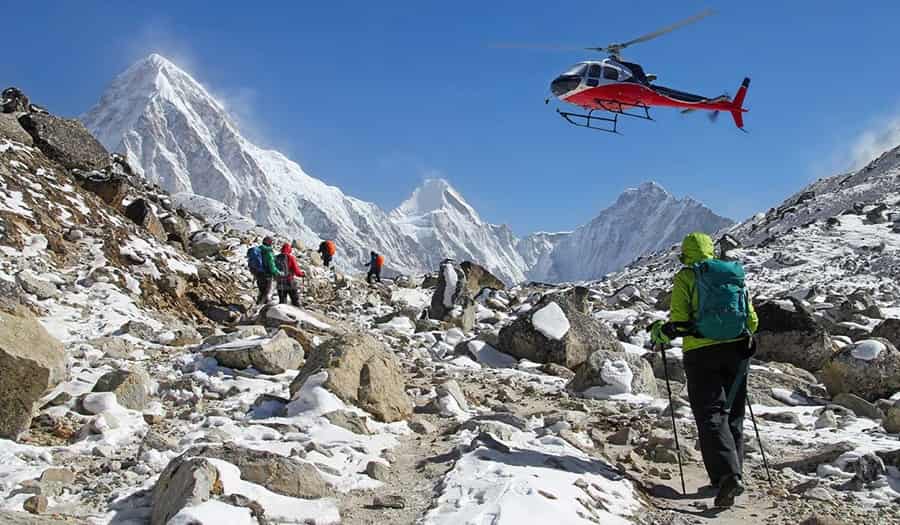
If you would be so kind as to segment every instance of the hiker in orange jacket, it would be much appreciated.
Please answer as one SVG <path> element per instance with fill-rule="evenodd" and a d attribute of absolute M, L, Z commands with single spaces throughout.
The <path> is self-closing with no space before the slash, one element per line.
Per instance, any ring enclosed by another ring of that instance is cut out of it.
<path fill-rule="evenodd" d="M 322 258 L 323 262 L 325 268 L 329 268 L 332 260 L 336 252 L 336 248 L 335 244 L 333 240 L 326 240 L 319 244 L 318 251 Z"/>
<path fill-rule="evenodd" d="M 381 283 L 381 273 L 384 263 L 384 256 L 372 251 L 370 254 L 370 261 L 365 266 L 370 267 L 366 277 L 367 283 L 371 284 L 373 276 L 377 282 Z"/>

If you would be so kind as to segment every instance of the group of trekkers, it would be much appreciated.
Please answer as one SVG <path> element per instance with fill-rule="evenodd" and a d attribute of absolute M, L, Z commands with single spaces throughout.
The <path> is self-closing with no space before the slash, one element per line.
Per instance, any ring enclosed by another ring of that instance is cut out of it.
<path fill-rule="evenodd" d="M 273 281 L 275 282 L 280 305 L 286 303 L 288 298 L 293 306 L 299 306 L 300 302 L 298 282 L 295 278 L 304 278 L 305 274 L 298 264 L 290 243 L 283 243 L 279 254 L 275 255 L 273 246 L 275 241 L 271 236 L 265 236 L 260 245 L 249 248 L 247 252 L 247 265 L 257 285 L 258 291 L 256 304 L 268 304 Z M 364 265 L 369 268 L 366 279 L 370 285 L 373 279 L 380 283 L 382 270 L 385 260 L 384 256 L 372 251 L 370 255 L 370 262 Z M 330 268 L 336 252 L 336 246 L 333 240 L 324 240 L 320 244 L 317 251 L 325 268 Z"/>
<path fill-rule="evenodd" d="M 750 358 L 756 350 L 753 336 L 758 326 L 758 319 L 746 288 L 743 269 L 739 263 L 715 258 L 713 241 L 704 233 L 692 233 L 683 239 L 680 258 L 683 267 L 674 278 L 668 322 L 659 319 L 649 327 L 654 350 L 664 351 L 674 338 L 682 338 L 683 361 L 690 405 L 693 412 L 702 456 L 712 489 L 716 491 L 715 505 L 728 508 L 743 491 L 743 424 L 747 394 L 747 379 Z M 279 255 L 273 255 L 273 238 L 265 237 L 261 245 L 248 250 L 248 265 L 259 287 L 258 304 L 267 303 L 272 280 L 276 280 L 279 300 L 283 304 L 289 296 L 293 305 L 300 305 L 295 277 L 304 277 L 288 243 L 283 244 Z M 367 283 L 380 282 L 385 257 L 373 251 L 368 264 Z M 331 266 L 335 252 L 334 241 L 322 241 L 318 251 L 326 268 Z M 677 426 L 673 424 L 677 443 Z"/>

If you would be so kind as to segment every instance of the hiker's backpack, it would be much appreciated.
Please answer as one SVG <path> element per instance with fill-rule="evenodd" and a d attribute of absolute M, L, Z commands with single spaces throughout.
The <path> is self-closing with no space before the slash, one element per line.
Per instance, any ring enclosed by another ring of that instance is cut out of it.
<path fill-rule="evenodd" d="M 329 240 L 325 242 L 326 251 L 328 255 L 333 257 L 335 255 L 336 251 L 335 243 L 333 241 Z"/>
<path fill-rule="evenodd" d="M 698 298 L 698 309 L 694 321 L 695 328 L 703 338 L 717 340 L 728 340 L 737 338 L 746 332 L 747 321 L 749 316 L 749 298 L 745 283 L 745 272 L 739 262 L 709 259 L 696 263 L 692 266 Z"/>
<path fill-rule="evenodd" d="M 382 269 L 385 259 L 383 255 L 378 255 L 375 260 L 375 267 L 380 269 L 381 267 Z"/>
<path fill-rule="evenodd" d="M 282 276 L 288 276 L 289 274 L 287 264 L 287 258 L 285 254 L 280 254 L 275 257 L 275 265 L 277 269 L 281 272 Z"/>
<path fill-rule="evenodd" d="M 247 249 L 247 259 L 248 269 L 253 273 L 262 273 L 264 268 L 262 253 L 258 245 Z"/>

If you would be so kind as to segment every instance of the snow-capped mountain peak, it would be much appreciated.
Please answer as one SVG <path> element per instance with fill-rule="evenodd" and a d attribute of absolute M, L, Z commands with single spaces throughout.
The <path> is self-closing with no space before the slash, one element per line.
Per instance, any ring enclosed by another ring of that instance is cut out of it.
<path fill-rule="evenodd" d="M 398 218 L 421 216 L 430 213 L 443 211 L 460 215 L 463 219 L 478 225 L 482 224 L 481 218 L 472 206 L 467 203 L 460 193 L 451 186 L 449 182 L 441 178 L 425 179 L 422 185 L 417 188 L 410 197 L 394 210 L 392 216 Z"/>

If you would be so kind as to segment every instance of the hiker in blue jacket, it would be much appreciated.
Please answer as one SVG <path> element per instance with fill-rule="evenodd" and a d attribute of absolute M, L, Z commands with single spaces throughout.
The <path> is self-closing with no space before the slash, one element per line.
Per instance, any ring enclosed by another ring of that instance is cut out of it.
<path fill-rule="evenodd" d="M 732 506 L 735 497 L 742 493 L 743 431 L 744 410 L 747 397 L 747 377 L 750 357 L 755 349 L 752 337 L 758 326 L 758 319 L 744 283 L 744 272 L 739 263 L 714 260 L 714 246 L 710 237 L 702 233 L 691 233 L 683 240 L 680 261 L 684 266 L 675 276 L 671 300 L 669 323 L 658 321 L 651 326 L 651 337 L 655 345 L 664 348 L 674 337 L 683 337 L 683 363 L 687 379 L 689 399 L 697 427 L 701 451 L 711 485 L 718 488 L 715 504 L 719 507 Z"/>
<path fill-rule="evenodd" d="M 258 288 L 257 304 L 264 304 L 268 302 L 270 295 L 273 278 L 281 276 L 281 272 L 277 268 L 272 247 L 274 241 L 271 236 L 266 236 L 263 240 L 262 245 L 253 247 L 248 249 L 247 254 L 248 268 L 256 281 Z"/>

